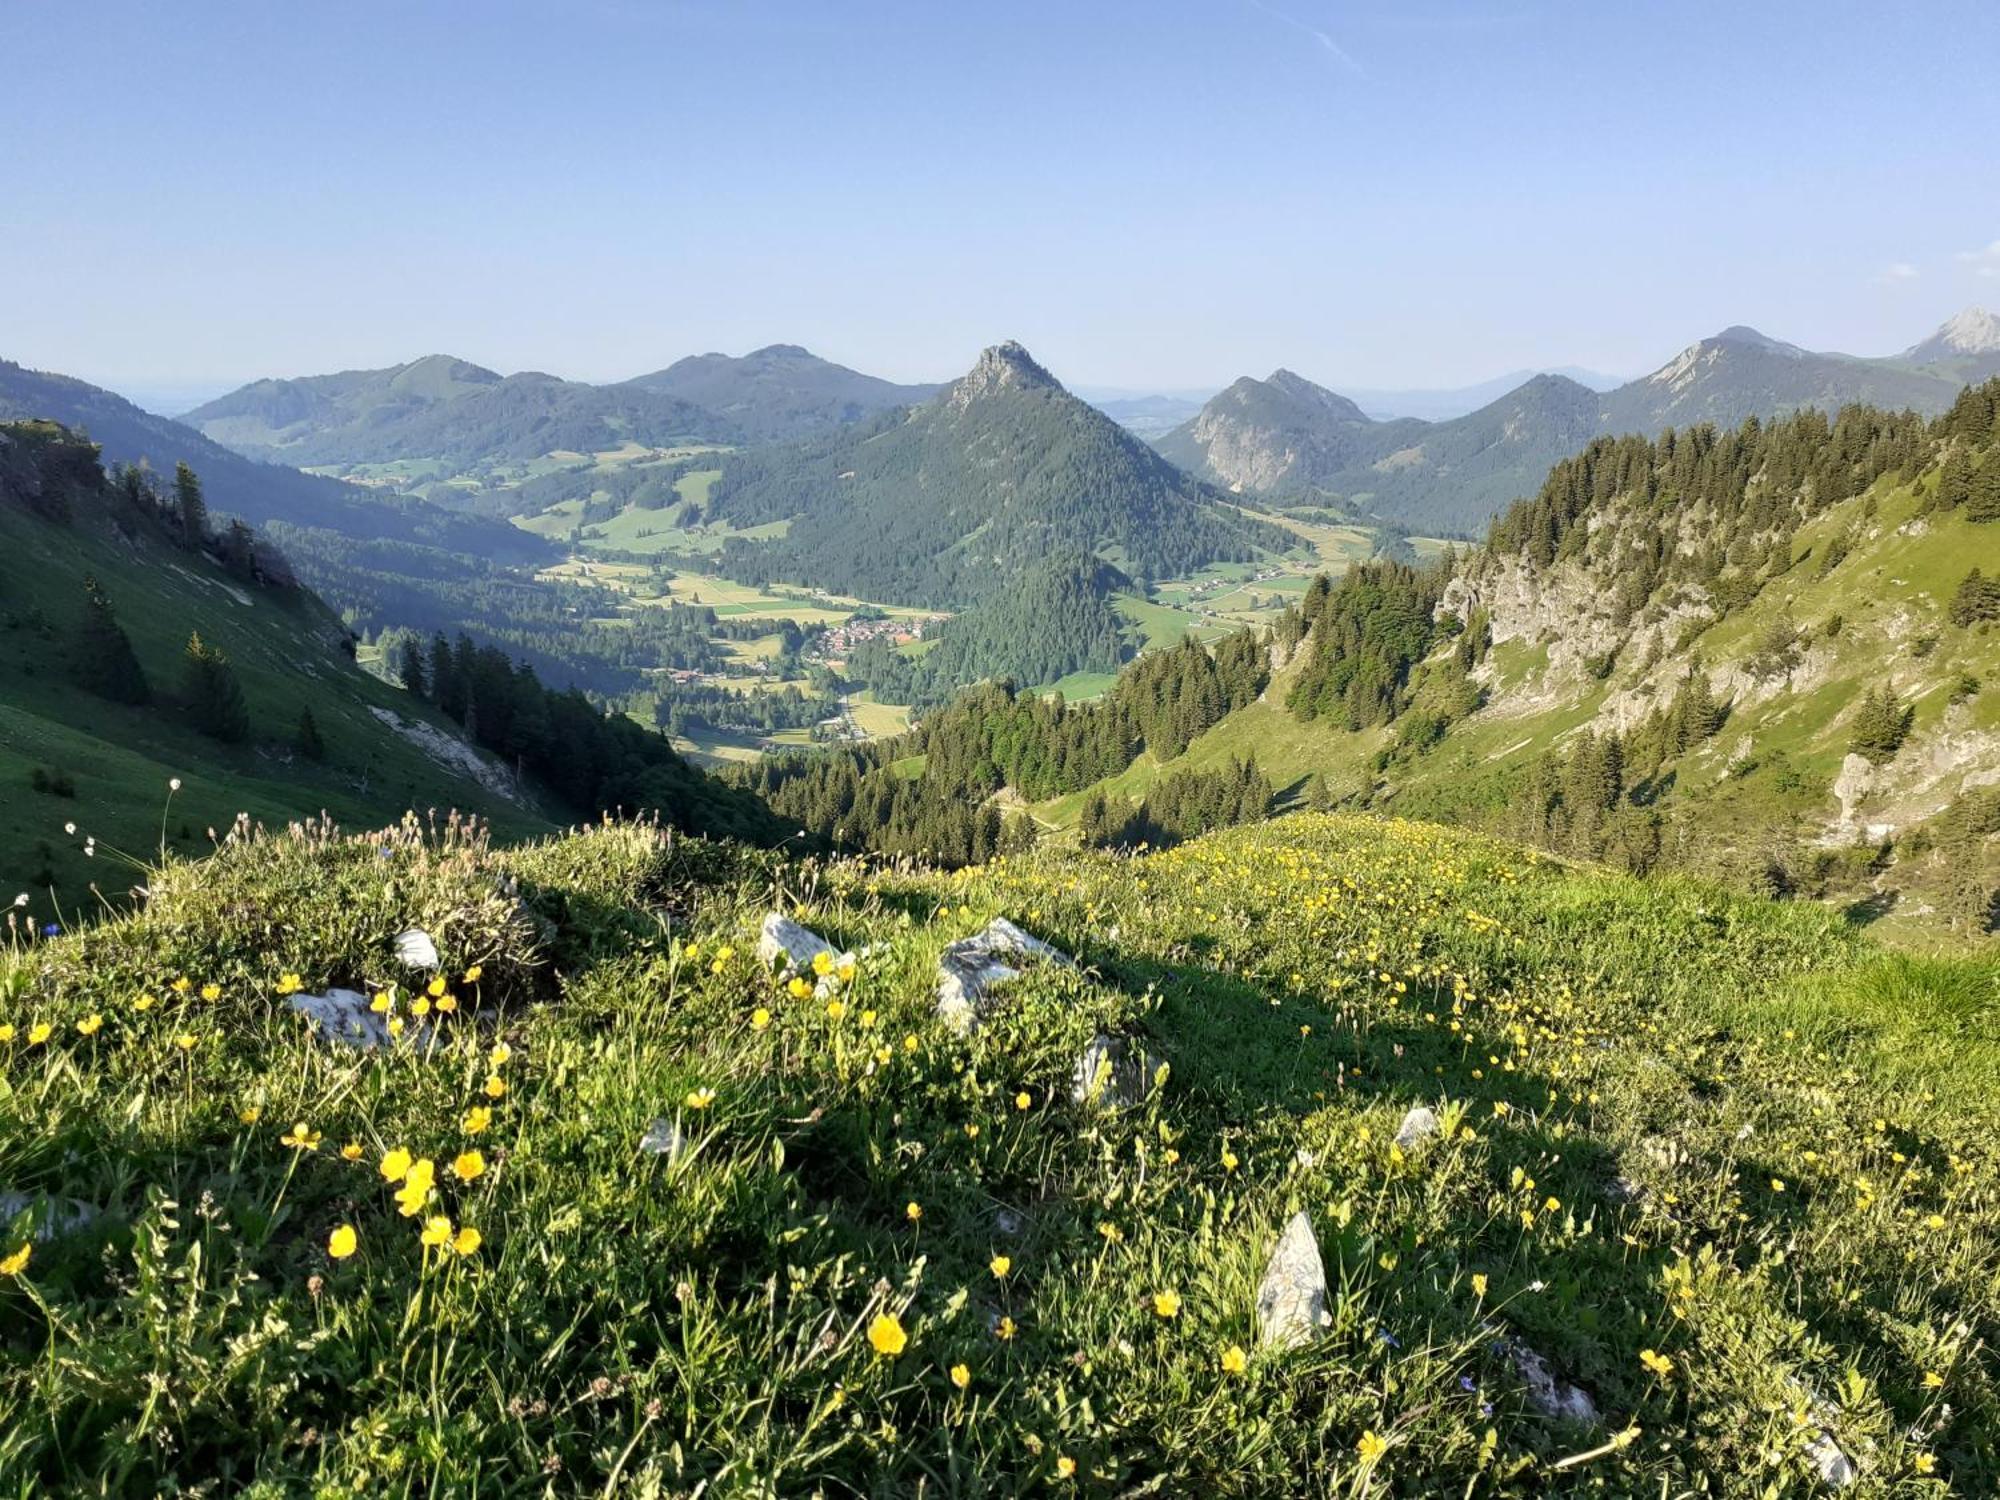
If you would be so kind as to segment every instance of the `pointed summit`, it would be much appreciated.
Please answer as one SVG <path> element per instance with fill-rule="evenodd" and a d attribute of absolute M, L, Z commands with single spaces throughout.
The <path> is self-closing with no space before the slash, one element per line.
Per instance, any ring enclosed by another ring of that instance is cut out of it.
<path fill-rule="evenodd" d="M 1920 364 L 1929 364 L 1972 356 L 2000 355 L 2000 318 L 1980 306 L 1970 306 L 1946 321 L 1928 338 L 1906 351 L 1902 358 Z"/>
<path fill-rule="evenodd" d="M 952 407 L 961 409 L 972 401 L 1006 389 L 1038 389 L 1062 391 L 1062 385 L 1017 342 L 1008 340 L 984 350 L 971 371 L 952 386 L 947 394 Z"/>

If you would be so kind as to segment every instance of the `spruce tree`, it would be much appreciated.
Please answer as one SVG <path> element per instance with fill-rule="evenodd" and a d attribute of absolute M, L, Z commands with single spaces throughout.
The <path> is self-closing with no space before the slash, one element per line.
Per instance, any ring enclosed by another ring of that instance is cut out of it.
<path fill-rule="evenodd" d="M 1965 513 L 1968 519 L 1977 522 L 2000 521 L 2000 454 L 1994 454 L 1972 475 L 1965 505 Z"/>
<path fill-rule="evenodd" d="M 297 748 L 304 757 L 315 762 L 323 762 L 326 757 L 326 747 L 309 704 L 302 711 L 296 735 Z"/>
<path fill-rule="evenodd" d="M 1848 749 L 1877 765 L 1886 764 L 1894 758 L 1908 734 L 1914 718 L 1914 706 L 1902 704 L 1892 688 L 1885 686 L 1871 691 L 1864 700 L 1854 720 Z"/>
<path fill-rule="evenodd" d="M 114 616 L 111 606 L 94 577 L 85 577 L 85 607 L 72 650 L 72 676 L 79 686 L 113 702 L 143 704 L 150 698 L 150 688 L 128 638 Z"/>
<path fill-rule="evenodd" d="M 207 541 L 207 508 L 198 476 L 190 466 L 182 462 L 176 466 L 175 487 L 175 517 L 179 526 L 182 545 L 190 550 L 200 551 Z"/>
<path fill-rule="evenodd" d="M 415 636 L 410 636 L 403 639 L 399 655 L 398 673 L 401 683 L 405 690 L 420 699 L 428 695 L 424 649 Z"/>
<path fill-rule="evenodd" d="M 1955 625 L 1966 626 L 1980 621 L 2000 619 L 2000 579 L 1987 579 L 1977 566 L 1968 572 L 1955 592 L 1948 608 L 1948 619 Z"/>
<path fill-rule="evenodd" d="M 227 743 L 240 743 L 249 736 L 249 717 L 242 690 L 225 654 L 205 644 L 197 633 L 191 634 L 183 658 L 181 708 L 192 726 L 203 733 Z"/>

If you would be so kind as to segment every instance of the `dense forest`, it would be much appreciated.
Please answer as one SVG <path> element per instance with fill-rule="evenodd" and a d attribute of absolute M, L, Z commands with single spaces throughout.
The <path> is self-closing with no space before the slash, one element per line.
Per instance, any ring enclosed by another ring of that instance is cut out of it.
<path fill-rule="evenodd" d="M 777 825 L 758 800 L 689 766 L 664 736 L 619 713 L 606 713 L 580 691 L 553 692 L 542 685 L 531 667 L 461 633 L 454 643 L 436 635 L 425 649 L 413 640 L 405 644 L 396 667 L 407 691 L 428 701 L 461 726 L 469 737 L 555 793 L 575 816 L 590 818 L 615 809 L 652 812 L 676 827 L 769 842 L 776 837 Z"/>
<path fill-rule="evenodd" d="M 963 692 L 905 736 L 877 745 L 766 759 L 736 775 L 781 815 L 846 847 L 931 857 L 959 865 L 1032 839 L 1034 824 L 1023 812 L 1005 829 L 991 798 L 1005 789 L 1033 802 L 1078 791 L 1121 771 L 1142 753 L 1164 760 L 1179 755 L 1197 734 L 1258 697 L 1268 680 L 1268 648 L 1249 630 L 1227 636 L 1211 651 L 1192 638 L 1129 664 L 1103 699 L 1071 706 L 1059 696 L 1018 691 L 1010 682 L 987 683 Z M 1161 843 L 1213 816 L 1205 790 L 1161 807 L 1152 842 Z M 1248 806 L 1248 797 L 1232 791 L 1230 807 Z M 1271 799 L 1266 785 L 1258 815 Z"/>

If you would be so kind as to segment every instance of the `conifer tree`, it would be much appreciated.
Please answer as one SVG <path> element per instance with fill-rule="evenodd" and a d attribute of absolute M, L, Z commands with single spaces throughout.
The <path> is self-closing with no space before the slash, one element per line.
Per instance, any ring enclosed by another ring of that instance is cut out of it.
<path fill-rule="evenodd" d="M 1980 569 L 1974 566 L 1960 583 L 1948 608 L 1948 617 L 1953 624 L 1963 626 L 1986 620 L 2000 619 L 2000 579 L 1987 579 Z"/>
<path fill-rule="evenodd" d="M 1877 766 L 1886 764 L 1893 759 L 1906 739 L 1914 719 L 1914 705 L 1904 705 L 1891 687 L 1884 686 L 1871 691 L 1864 700 L 1853 723 L 1849 746 L 1851 752 L 1861 755 Z"/>
<path fill-rule="evenodd" d="M 1993 454 L 1972 474 L 1967 493 L 1965 512 L 1968 519 L 1977 522 L 2000 521 L 2000 454 Z"/>
<path fill-rule="evenodd" d="M 249 717 L 243 693 L 226 655 L 205 644 L 197 633 L 191 635 L 184 653 L 181 706 L 191 725 L 202 733 L 227 743 L 240 743 L 249 736 Z"/>
<path fill-rule="evenodd" d="M 176 466 L 175 485 L 175 518 L 179 526 L 181 544 L 190 550 L 200 551 L 205 545 L 207 538 L 207 508 L 199 478 L 190 466 L 183 461 Z"/>
<path fill-rule="evenodd" d="M 79 686 L 110 701 L 135 705 L 147 702 L 150 696 L 150 688 L 128 638 L 118 623 L 110 604 L 94 577 L 86 577 L 84 611 L 71 652 L 72 676 Z"/>
<path fill-rule="evenodd" d="M 296 735 L 296 742 L 299 753 L 309 760 L 322 763 L 326 757 L 326 747 L 309 704 L 302 711 Z"/>
<path fill-rule="evenodd" d="M 415 636 L 408 636 L 402 642 L 399 654 L 398 671 L 400 681 L 406 691 L 421 699 L 429 694 L 425 666 L 424 649 Z"/>

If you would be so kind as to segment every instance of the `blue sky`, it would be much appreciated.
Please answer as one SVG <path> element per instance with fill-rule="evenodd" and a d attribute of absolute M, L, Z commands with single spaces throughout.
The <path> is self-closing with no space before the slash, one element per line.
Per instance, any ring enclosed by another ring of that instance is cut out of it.
<path fill-rule="evenodd" d="M 1866 6 L 1842 1 L 1226 0 L 648 4 L 635 0 L 140 4 L 0 6 L 0 355 L 119 386 L 195 387 L 454 353 L 502 369 L 621 379 L 695 352 L 789 341 L 891 378 L 946 378 L 999 338 L 1017 337 L 1069 382 L 1151 389 L 1212 385 L 1284 364 L 1335 386 L 1449 385 L 1525 366 L 1576 364 L 1628 374 L 1655 366 L 1691 339 L 1738 321 L 1814 347 L 1889 353 L 1972 301 L 2000 307 L 2000 5 L 1981 0 Z"/>

